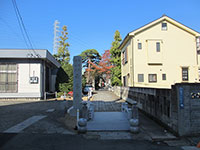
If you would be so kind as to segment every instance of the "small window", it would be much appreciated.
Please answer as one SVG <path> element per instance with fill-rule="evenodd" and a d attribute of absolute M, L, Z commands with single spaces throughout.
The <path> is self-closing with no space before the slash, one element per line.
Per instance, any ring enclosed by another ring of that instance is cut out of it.
<path fill-rule="evenodd" d="M 142 49 L 142 43 L 138 43 L 138 49 Z"/>
<path fill-rule="evenodd" d="M 200 50 L 200 37 L 197 37 L 196 40 L 196 44 L 197 50 Z"/>
<path fill-rule="evenodd" d="M 128 51 L 127 47 L 124 51 L 123 53 L 122 51 L 122 64 L 125 65 L 128 61 Z"/>
<path fill-rule="evenodd" d="M 156 51 L 159 52 L 160 52 L 160 42 L 156 42 Z"/>
<path fill-rule="evenodd" d="M 182 70 L 182 81 L 188 81 L 189 80 L 188 73 L 188 68 L 187 67 L 183 67 Z"/>
<path fill-rule="evenodd" d="M 128 61 L 128 48 L 126 48 L 125 53 L 125 65 Z"/>
<path fill-rule="evenodd" d="M 200 67 L 198 70 L 199 82 L 200 80 Z"/>
<path fill-rule="evenodd" d="M 138 74 L 138 82 L 144 82 L 144 74 Z"/>
<path fill-rule="evenodd" d="M 127 76 L 123 76 L 123 86 L 127 86 L 128 85 L 127 81 L 128 83 L 127 79 Z"/>
<path fill-rule="evenodd" d="M 162 74 L 162 80 L 166 80 L 166 74 Z"/>
<path fill-rule="evenodd" d="M 152 82 L 157 82 L 157 74 L 149 74 L 149 80 L 150 84 Z"/>
<path fill-rule="evenodd" d="M 162 30 L 166 31 L 167 29 L 167 23 L 162 23 Z"/>

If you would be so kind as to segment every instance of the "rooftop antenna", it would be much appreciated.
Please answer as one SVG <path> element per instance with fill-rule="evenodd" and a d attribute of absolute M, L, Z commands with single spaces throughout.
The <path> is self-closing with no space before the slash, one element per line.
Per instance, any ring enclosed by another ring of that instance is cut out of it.
<path fill-rule="evenodd" d="M 59 36 L 58 38 L 59 29 L 58 31 L 60 22 L 57 21 L 59 20 L 55 20 L 54 25 L 54 35 L 53 48 L 53 54 L 56 54 L 57 53 L 58 45 L 58 40 Z"/>

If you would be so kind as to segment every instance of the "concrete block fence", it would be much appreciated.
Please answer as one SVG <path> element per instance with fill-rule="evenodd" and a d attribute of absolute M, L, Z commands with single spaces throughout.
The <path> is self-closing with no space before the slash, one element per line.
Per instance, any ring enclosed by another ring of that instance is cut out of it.
<path fill-rule="evenodd" d="M 134 87 L 113 87 L 112 90 L 115 94 L 130 103 L 137 101 L 138 105 L 138 108 L 145 112 L 151 116 L 164 124 L 179 135 L 181 136 L 199 134 L 200 132 L 200 83 L 177 83 L 171 87 L 171 89 L 146 88 Z"/>

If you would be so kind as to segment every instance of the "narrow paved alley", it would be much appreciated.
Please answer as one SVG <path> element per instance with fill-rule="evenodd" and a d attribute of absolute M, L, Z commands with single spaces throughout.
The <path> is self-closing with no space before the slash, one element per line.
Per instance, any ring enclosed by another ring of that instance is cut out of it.
<path fill-rule="evenodd" d="M 126 101 L 121 99 L 111 92 L 109 91 L 103 90 L 99 90 L 98 92 L 97 90 L 93 96 L 93 102 L 95 105 L 95 111 L 98 112 L 106 112 L 121 111 L 121 103 Z"/>

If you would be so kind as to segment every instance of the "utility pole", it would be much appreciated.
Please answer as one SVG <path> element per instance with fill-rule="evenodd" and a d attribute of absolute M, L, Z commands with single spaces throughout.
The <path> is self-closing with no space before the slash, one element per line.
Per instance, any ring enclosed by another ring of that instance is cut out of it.
<path fill-rule="evenodd" d="M 58 31 L 59 27 L 58 25 L 61 23 L 57 21 L 59 20 L 55 20 L 54 25 L 54 35 L 53 48 L 53 54 L 56 54 L 57 52 L 58 44 L 58 40 L 59 36 L 58 38 L 59 29 Z"/>

